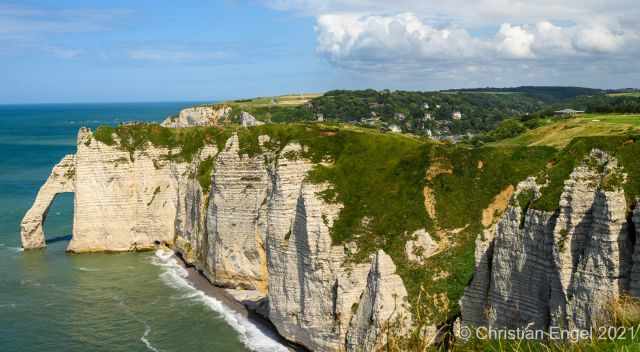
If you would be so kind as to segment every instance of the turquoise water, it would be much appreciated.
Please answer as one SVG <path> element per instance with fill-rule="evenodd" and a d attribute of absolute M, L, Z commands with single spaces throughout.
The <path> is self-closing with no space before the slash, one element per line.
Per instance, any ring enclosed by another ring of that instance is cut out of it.
<path fill-rule="evenodd" d="M 51 209 L 44 227 L 49 247 L 44 250 L 22 252 L 19 248 L 19 223 L 53 166 L 66 154 L 74 152 L 77 129 L 82 126 L 93 128 L 100 124 L 113 124 L 129 120 L 160 120 L 194 103 L 134 103 L 128 104 L 73 104 L 0 106 L 0 351 L 213 351 L 282 350 L 281 346 L 260 332 L 250 322 L 227 309 L 216 300 L 191 287 L 184 278 L 186 274 L 167 253 L 139 253 L 70 255 L 65 253 L 72 229 L 73 195 L 58 196 Z"/>

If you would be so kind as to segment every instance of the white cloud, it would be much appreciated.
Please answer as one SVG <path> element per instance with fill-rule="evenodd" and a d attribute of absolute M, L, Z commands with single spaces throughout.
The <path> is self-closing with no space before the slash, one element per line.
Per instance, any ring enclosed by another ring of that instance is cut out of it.
<path fill-rule="evenodd" d="M 574 46 L 578 49 L 586 52 L 599 53 L 613 53 L 621 49 L 625 41 L 623 33 L 614 33 L 608 28 L 599 26 L 588 28 L 583 28 L 578 30 L 573 41 Z"/>
<path fill-rule="evenodd" d="M 317 22 L 316 31 L 318 35 L 318 51 L 327 56 L 333 61 L 347 60 L 364 61 L 390 60 L 395 61 L 410 61 L 418 59 L 439 59 L 469 57 L 475 56 L 482 43 L 474 39 L 464 30 L 457 28 L 445 28 L 441 29 L 430 26 L 421 21 L 414 14 L 403 14 L 392 16 L 359 16 L 351 14 L 320 15 Z"/>
<path fill-rule="evenodd" d="M 542 72 L 556 79 L 575 67 L 598 67 L 597 72 L 607 71 L 602 59 L 606 59 L 609 68 L 634 74 L 640 73 L 635 61 L 640 52 L 640 10 L 637 0 L 543 0 L 533 1 L 511 0 L 450 0 L 444 1 L 426 0 L 261 0 L 276 9 L 314 17 L 316 21 L 317 51 L 335 65 L 362 72 L 383 70 L 387 75 L 393 72 L 430 78 L 437 76 L 464 80 L 471 73 L 497 79 L 502 68 L 516 61 L 532 64 L 524 68 L 519 65 L 510 72 L 519 71 L 521 76 L 540 77 Z"/>
<path fill-rule="evenodd" d="M 585 23 L 568 26 L 560 26 L 547 21 L 542 21 L 532 25 L 517 25 L 504 22 L 493 35 L 473 35 L 467 30 L 454 26 L 436 27 L 410 13 L 386 16 L 382 15 L 359 15 L 347 13 L 320 15 L 317 20 L 316 31 L 318 40 L 317 51 L 337 64 L 346 66 L 392 64 L 397 65 L 403 63 L 415 64 L 435 61 L 464 59 L 469 63 L 475 61 L 486 61 L 508 59 L 541 60 L 549 62 L 559 58 L 586 57 L 595 54 L 607 53 L 613 57 L 626 55 L 630 52 L 629 48 L 639 48 L 634 32 L 614 31 L 598 23 L 592 24 Z"/>
<path fill-rule="evenodd" d="M 521 26 L 513 26 L 507 23 L 506 23 L 501 26 L 497 36 L 498 41 L 497 50 L 509 57 L 518 58 L 533 58 L 532 46 L 536 37 Z"/>

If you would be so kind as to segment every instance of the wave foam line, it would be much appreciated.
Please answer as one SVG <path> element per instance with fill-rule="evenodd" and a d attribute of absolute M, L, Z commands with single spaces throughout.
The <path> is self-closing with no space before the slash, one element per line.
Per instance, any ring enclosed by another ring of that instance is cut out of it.
<path fill-rule="evenodd" d="M 145 330 L 143 336 L 141 336 L 140 340 L 144 343 L 147 348 L 148 349 L 155 352 L 161 352 L 151 344 L 147 338 L 148 335 L 151 331 L 151 329 L 149 325 L 145 323 Z"/>
<path fill-rule="evenodd" d="M 152 263 L 165 269 L 165 270 L 160 276 L 164 283 L 173 288 L 189 291 L 189 297 L 202 303 L 212 310 L 220 314 L 227 324 L 239 333 L 241 342 L 249 349 L 253 351 L 266 352 L 287 352 L 290 350 L 270 336 L 266 334 L 259 328 L 245 317 L 233 311 L 216 298 L 208 296 L 203 292 L 191 285 L 187 279 L 189 273 L 178 262 L 171 251 L 165 250 L 158 250 L 152 258 Z"/>
<path fill-rule="evenodd" d="M 150 343 L 147 337 L 151 331 L 150 325 L 145 321 L 141 319 L 135 314 L 133 313 L 122 299 L 117 299 L 118 304 L 123 308 L 125 312 L 129 315 L 135 320 L 144 325 L 145 329 L 144 334 L 140 337 L 140 341 L 145 345 L 148 350 L 155 352 L 162 352 Z"/>

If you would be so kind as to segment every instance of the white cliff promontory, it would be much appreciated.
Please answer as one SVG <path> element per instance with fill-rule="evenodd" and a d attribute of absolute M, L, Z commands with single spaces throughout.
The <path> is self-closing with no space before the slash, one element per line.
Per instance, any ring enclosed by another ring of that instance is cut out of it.
<path fill-rule="evenodd" d="M 213 126 L 217 125 L 224 120 L 228 118 L 232 110 L 232 108 L 226 105 L 222 105 L 218 106 L 198 106 L 181 110 L 177 116 L 173 116 L 166 119 L 160 124 L 164 127 L 175 128 L 180 128 L 198 126 Z"/>
<path fill-rule="evenodd" d="M 386 343 L 384 331 L 389 322 L 402 318 L 408 328 L 411 321 L 405 288 L 390 257 L 381 251 L 372 256 L 370 263 L 354 263 L 347 260 L 344 245 L 333 245 L 330 233 L 332 225 L 342 208 L 340 204 L 328 203 L 318 195 L 330 185 L 308 182 L 307 177 L 314 164 L 301 156 L 305 149 L 294 141 L 278 150 L 268 150 L 252 155 L 243 154 L 238 136 L 231 136 L 220 150 L 215 145 L 207 145 L 195 153 L 189 161 L 173 157 L 181 152 L 148 143 L 132 152 L 119 147 L 116 134 L 112 145 L 101 142 L 87 129 L 80 129 L 77 153 L 66 157 L 56 166 L 23 221 L 22 234 L 25 249 L 44 246 L 42 224 L 55 193 L 75 192 L 73 237 L 67 250 L 77 252 L 104 251 L 122 251 L 150 249 L 160 244 L 171 246 L 188 263 L 195 266 L 213 283 L 233 290 L 235 297 L 266 297 L 257 305 L 284 338 L 316 351 L 362 351 L 372 351 Z M 264 145 L 270 138 L 261 135 L 259 142 Z M 244 295 L 239 290 L 250 290 L 251 295 Z"/>
<path fill-rule="evenodd" d="M 621 186 L 626 176 L 618 165 L 617 160 L 604 152 L 594 149 L 565 182 L 557 212 L 528 209 L 528 204 L 518 204 L 518 195 L 528 191 L 532 201 L 540 196 L 540 186 L 532 179 L 519 185 L 509 207 L 494 228 L 488 230 L 478 239 L 476 253 L 476 272 L 461 301 L 463 325 L 542 329 L 553 327 L 589 329 L 605 321 L 608 305 L 625 293 L 629 287 L 638 287 L 636 276 L 631 275 L 633 246 L 630 234 L 625 195 Z"/>

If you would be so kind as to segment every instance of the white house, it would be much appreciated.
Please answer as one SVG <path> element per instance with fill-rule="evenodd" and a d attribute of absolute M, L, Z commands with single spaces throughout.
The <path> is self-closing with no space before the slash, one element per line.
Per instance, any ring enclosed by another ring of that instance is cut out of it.
<path fill-rule="evenodd" d="M 462 118 L 462 113 L 460 111 L 456 111 L 452 113 L 452 119 L 455 120 L 461 120 Z"/>
<path fill-rule="evenodd" d="M 396 133 L 401 133 L 402 131 L 400 127 L 394 124 L 393 124 L 389 126 L 390 131 Z"/>

